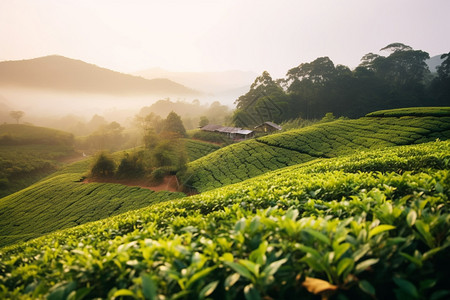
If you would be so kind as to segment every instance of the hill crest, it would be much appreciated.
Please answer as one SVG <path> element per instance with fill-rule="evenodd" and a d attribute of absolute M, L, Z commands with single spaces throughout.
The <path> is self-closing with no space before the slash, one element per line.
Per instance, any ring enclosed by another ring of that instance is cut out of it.
<path fill-rule="evenodd" d="M 25 60 L 9 61 L 0 62 L 0 86 L 7 87 L 15 87 L 33 89 L 40 89 L 58 91 L 66 91 L 82 93 L 108 94 L 123 95 L 133 95 L 144 94 L 170 96 L 171 95 L 198 95 L 199 92 L 167 79 L 154 79 L 150 80 L 140 77 L 114 71 L 91 64 L 86 62 L 57 55 L 48 56 Z"/>

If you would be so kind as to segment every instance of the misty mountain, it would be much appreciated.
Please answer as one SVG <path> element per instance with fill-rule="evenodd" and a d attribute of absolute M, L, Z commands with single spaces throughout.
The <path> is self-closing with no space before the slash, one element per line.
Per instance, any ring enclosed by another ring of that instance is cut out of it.
<path fill-rule="evenodd" d="M 436 68 L 442 64 L 443 59 L 440 58 L 442 54 L 434 56 L 424 62 L 428 65 L 430 71 L 433 73 L 437 72 Z"/>
<path fill-rule="evenodd" d="M 81 93 L 117 95 L 152 95 L 171 96 L 182 95 L 191 96 L 200 94 L 200 93 L 168 79 L 157 78 L 149 80 L 144 78 L 121 73 L 100 67 L 78 60 L 68 58 L 61 56 L 53 55 L 34 59 L 15 61 L 8 61 L 0 62 L 0 87 L 7 87 L 22 88 Z"/>
<path fill-rule="evenodd" d="M 236 90 L 248 89 L 258 75 L 258 74 L 252 72 L 238 71 L 239 70 L 216 72 L 173 72 L 158 68 L 153 68 L 144 70 L 133 73 L 135 75 L 141 76 L 148 79 L 165 78 L 193 88 L 199 90 L 212 94 L 216 96 L 226 94 Z"/>

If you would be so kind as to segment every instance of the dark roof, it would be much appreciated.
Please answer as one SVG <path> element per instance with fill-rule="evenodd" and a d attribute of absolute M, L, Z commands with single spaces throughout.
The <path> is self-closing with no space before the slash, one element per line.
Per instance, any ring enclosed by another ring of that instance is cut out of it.
<path fill-rule="evenodd" d="M 245 130 L 241 128 L 235 127 L 228 127 L 219 125 L 209 124 L 199 129 L 205 131 L 218 132 L 222 133 L 239 134 L 246 135 L 251 133 L 254 131 L 249 130 Z"/>
<path fill-rule="evenodd" d="M 200 128 L 202 129 L 200 130 L 209 131 L 215 131 L 220 128 L 222 128 L 222 126 L 221 125 L 209 124 Z"/>
<path fill-rule="evenodd" d="M 276 129 L 277 130 L 282 130 L 282 127 L 272 122 L 267 121 L 263 123 L 255 127 L 255 128 L 262 127 L 264 125 L 268 125 Z"/>

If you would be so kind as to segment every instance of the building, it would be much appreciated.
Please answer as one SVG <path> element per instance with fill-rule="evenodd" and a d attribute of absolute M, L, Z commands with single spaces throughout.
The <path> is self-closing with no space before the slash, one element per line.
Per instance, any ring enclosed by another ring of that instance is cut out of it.
<path fill-rule="evenodd" d="M 229 127 L 218 125 L 213 124 L 209 124 L 205 126 L 200 128 L 203 131 L 212 132 L 216 132 L 225 135 L 229 138 L 235 140 L 244 140 L 253 137 L 254 133 L 252 130 L 248 130 L 236 127 Z"/>
<path fill-rule="evenodd" d="M 255 127 L 254 126 L 255 131 L 260 132 L 269 133 L 282 130 L 282 127 L 272 122 L 269 122 L 267 121 Z"/>

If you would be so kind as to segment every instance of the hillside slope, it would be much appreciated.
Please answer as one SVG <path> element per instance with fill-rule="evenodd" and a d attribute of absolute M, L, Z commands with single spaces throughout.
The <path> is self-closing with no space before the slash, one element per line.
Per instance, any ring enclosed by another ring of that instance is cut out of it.
<path fill-rule="evenodd" d="M 69 133 L 48 128 L 24 125 L 20 124 L 2 124 L 0 127 L 0 198 L 22 189 L 34 183 L 52 173 L 57 169 L 62 166 L 65 160 L 77 156 L 73 148 L 74 140 L 73 135 Z"/>
<path fill-rule="evenodd" d="M 447 250 L 450 245 L 450 213 L 448 206 L 450 187 L 449 157 L 450 141 L 395 147 L 338 158 L 325 159 L 276 171 L 239 183 L 194 196 L 151 206 L 147 208 L 74 228 L 0 250 L 0 296 L 4 298 L 24 297 L 95 298 L 129 297 L 150 299 L 184 297 L 188 299 L 209 297 L 215 299 L 318 299 L 321 295 L 341 299 L 443 299 L 450 294 L 448 282 L 450 260 Z"/>
<path fill-rule="evenodd" d="M 139 77 L 113 71 L 80 61 L 60 56 L 54 55 L 27 60 L 0 62 L 0 86 L 50 90 L 55 91 L 62 91 L 84 93 L 96 93 L 114 95 L 132 95 L 143 94 L 168 96 L 173 95 L 196 95 L 200 93 L 167 79 L 154 79 L 150 80 Z"/>
<path fill-rule="evenodd" d="M 119 184 L 105 183 L 83 183 L 81 179 L 89 168 L 90 160 L 89 159 L 68 166 L 35 184 L 6 197 L 0 199 L 0 246 L 37 237 L 59 229 L 72 227 L 89 222 L 105 218 L 155 203 L 185 196 L 183 193 L 157 192 L 137 187 L 131 187 Z"/>
<path fill-rule="evenodd" d="M 328 158 L 351 154 L 356 152 L 395 146 L 427 142 L 438 139 L 445 140 L 450 138 L 450 110 L 443 108 L 440 116 L 428 116 L 424 110 L 416 109 L 423 112 L 420 116 L 385 117 L 376 115 L 355 120 L 340 120 L 328 123 L 319 124 L 304 128 L 258 138 L 225 147 L 195 161 L 189 164 L 189 171 L 183 180 L 189 185 L 201 192 L 244 180 L 264 173 L 268 171 L 321 158 Z"/>

